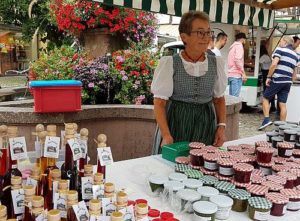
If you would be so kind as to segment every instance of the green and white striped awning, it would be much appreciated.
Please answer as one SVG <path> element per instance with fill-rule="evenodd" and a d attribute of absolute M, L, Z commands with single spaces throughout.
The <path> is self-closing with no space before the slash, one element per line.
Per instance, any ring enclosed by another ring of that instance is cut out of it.
<path fill-rule="evenodd" d="M 194 10 L 203 11 L 209 14 L 211 21 L 219 23 L 234 24 L 240 25 L 255 26 L 259 26 L 267 28 L 273 28 L 274 11 L 272 10 L 255 7 L 228 0 L 93 0 L 95 1 L 110 5 L 133 8 L 158 13 L 172 15 L 180 17 L 184 13 L 190 10 Z"/>

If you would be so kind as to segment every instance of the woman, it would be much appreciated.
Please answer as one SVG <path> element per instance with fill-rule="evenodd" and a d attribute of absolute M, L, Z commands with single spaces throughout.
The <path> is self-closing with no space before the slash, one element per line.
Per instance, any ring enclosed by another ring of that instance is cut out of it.
<path fill-rule="evenodd" d="M 225 138 L 226 116 L 226 109 L 224 95 L 227 83 L 227 78 L 224 71 L 224 63 L 221 57 L 210 56 L 206 52 L 209 42 L 212 36 L 208 15 L 202 12 L 191 11 L 183 15 L 179 27 L 179 31 L 181 38 L 185 45 L 185 49 L 176 55 L 162 57 L 159 65 L 155 71 L 154 78 L 151 87 L 152 92 L 154 95 L 154 111 L 159 129 L 156 138 L 154 154 L 159 152 L 159 146 L 181 141 L 195 141 L 202 142 L 209 145 L 221 146 L 224 142 Z"/>

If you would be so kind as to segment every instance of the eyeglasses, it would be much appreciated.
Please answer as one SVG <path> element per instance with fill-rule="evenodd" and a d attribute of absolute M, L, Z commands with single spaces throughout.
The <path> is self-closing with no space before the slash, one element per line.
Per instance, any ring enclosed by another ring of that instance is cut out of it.
<path fill-rule="evenodd" d="M 196 34 L 198 38 L 202 38 L 203 39 L 205 37 L 210 37 L 214 36 L 214 31 L 207 31 L 207 32 L 200 30 L 196 30 L 198 31 L 191 31 L 191 33 L 196 33 Z"/>

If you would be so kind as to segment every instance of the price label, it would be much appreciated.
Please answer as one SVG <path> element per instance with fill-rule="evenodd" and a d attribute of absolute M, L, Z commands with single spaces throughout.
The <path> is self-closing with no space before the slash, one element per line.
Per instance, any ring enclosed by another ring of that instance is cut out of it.
<path fill-rule="evenodd" d="M 77 139 L 69 139 L 68 142 L 69 146 L 70 145 L 73 155 L 73 160 L 75 161 L 80 159 L 82 155 L 81 152 L 80 144 Z"/>
<path fill-rule="evenodd" d="M 81 150 L 81 154 L 82 154 L 81 158 L 86 158 L 87 153 L 88 151 L 87 140 L 83 140 L 79 139 L 80 146 Z"/>
<path fill-rule="evenodd" d="M 26 181 L 26 185 L 30 186 L 34 186 L 32 187 L 36 188 L 38 181 L 35 180 L 29 177 L 28 177 Z"/>
<path fill-rule="evenodd" d="M 93 198 L 93 178 L 91 177 L 83 177 L 81 178 L 82 188 L 82 199 L 87 200 L 89 200 Z"/>
<path fill-rule="evenodd" d="M 100 199 L 104 198 L 104 185 L 93 185 L 93 199 L 97 199 L 102 200 Z"/>
<path fill-rule="evenodd" d="M 102 201 L 102 208 L 103 214 L 107 216 L 111 216 L 111 215 L 115 210 L 116 212 L 116 206 L 114 202 L 109 198 L 103 198 Z"/>
<path fill-rule="evenodd" d="M 46 136 L 45 144 L 44 149 L 44 155 L 45 157 L 54 158 L 58 158 L 59 156 L 60 139 L 60 137 L 58 137 Z"/>
<path fill-rule="evenodd" d="M 23 214 L 24 212 L 24 198 L 25 200 L 24 190 L 22 189 L 18 189 L 16 190 L 12 190 L 11 192 L 13 201 L 14 213 L 15 214 Z"/>
<path fill-rule="evenodd" d="M 100 148 L 97 148 L 98 154 L 98 158 L 100 161 L 100 165 L 103 166 L 111 165 L 113 163 L 113 159 L 111 149 L 110 147 L 104 147 Z"/>
<path fill-rule="evenodd" d="M 135 221 L 134 209 L 132 205 L 129 206 L 118 211 L 121 212 L 123 214 L 124 218 L 124 220 L 129 221 Z"/>
<path fill-rule="evenodd" d="M 76 215 L 77 220 L 89 220 L 89 213 L 86 205 L 84 201 L 82 201 L 77 204 L 79 205 L 74 205 L 72 206 L 74 211 Z"/>
<path fill-rule="evenodd" d="M 25 137 L 17 137 L 15 138 L 11 138 L 9 139 L 10 147 L 10 151 L 12 160 L 19 160 L 28 158 L 27 155 L 27 150 Z"/>

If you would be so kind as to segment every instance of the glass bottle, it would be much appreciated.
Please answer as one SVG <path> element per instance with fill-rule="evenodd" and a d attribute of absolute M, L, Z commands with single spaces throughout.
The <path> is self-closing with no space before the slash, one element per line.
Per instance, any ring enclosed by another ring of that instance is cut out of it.
<path fill-rule="evenodd" d="M 106 135 L 104 134 L 99 134 L 97 138 L 98 149 L 101 148 L 107 147 L 106 143 L 107 139 Z M 97 167 L 97 171 L 98 173 L 102 173 L 103 175 L 104 181 L 106 177 L 106 167 L 101 165 L 100 162 L 99 155 L 98 153 Z"/>
<path fill-rule="evenodd" d="M 48 187 L 49 189 L 48 184 L 47 176 L 46 174 L 42 174 L 41 177 L 41 179 L 39 185 L 39 196 L 41 196 L 45 198 L 47 197 L 48 191 Z M 44 200 L 44 208 L 48 208 L 48 205 L 46 200 Z"/>
<path fill-rule="evenodd" d="M 32 203 L 32 199 L 35 194 L 35 188 L 33 186 L 29 186 L 25 185 L 23 188 L 25 196 L 25 200 L 24 204 L 25 206 L 25 210 L 23 218 L 23 221 L 31 221 L 31 217 Z"/>
<path fill-rule="evenodd" d="M 90 216 L 94 216 L 99 219 L 100 219 L 101 213 L 101 203 L 99 199 L 91 199 L 89 202 L 89 212 Z"/>
<path fill-rule="evenodd" d="M 77 219 L 76 216 L 76 215 L 72 207 L 74 205 L 78 204 L 78 192 L 73 190 L 69 190 L 71 191 L 68 191 L 67 196 L 67 221 L 73 221 Z"/>
<path fill-rule="evenodd" d="M 15 190 L 21 190 L 22 186 L 22 180 L 21 176 L 13 176 L 15 177 L 11 177 L 11 186 L 7 186 L 4 191 L 4 195 L 5 201 L 4 205 L 7 207 L 7 213 L 8 219 L 16 218 L 17 220 L 21 220 L 22 214 L 23 213 L 17 214 L 14 212 L 13 200 L 12 191 Z M 24 203 L 22 202 L 20 201 L 20 203 Z M 19 203 L 18 201 L 17 203 Z"/>
<path fill-rule="evenodd" d="M 47 131 L 42 131 L 38 133 L 38 135 L 40 142 L 41 152 L 41 156 L 39 161 L 40 163 L 40 167 L 42 175 L 44 173 L 45 173 L 48 166 L 48 158 L 43 156 L 44 152 L 44 150 L 45 140 L 47 135 Z"/>
<path fill-rule="evenodd" d="M 38 195 L 40 195 L 40 191 L 41 192 L 39 188 L 40 186 L 40 168 L 36 166 L 35 165 L 32 169 L 32 171 L 31 178 L 35 180 L 36 182 L 37 180 L 36 190 L 35 194 Z"/>
<path fill-rule="evenodd" d="M 35 145 L 38 145 L 40 149 L 36 149 L 37 153 L 36 151 L 36 166 L 40 168 L 41 168 L 41 157 L 43 153 L 42 152 L 43 149 L 41 145 L 39 136 L 42 131 L 44 131 L 44 125 L 42 124 L 37 124 L 35 128 L 35 132 L 32 132 L 32 135 L 35 136 Z"/>
<path fill-rule="evenodd" d="M 60 180 L 58 184 L 58 188 L 57 192 L 59 195 L 59 199 L 57 201 L 57 207 L 56 209 L 60 210 L 60 212 L 62 220 L 66 220 L 67 218 L 67 194 L 69 190 L 69 187 L 68 180 Z"/>
<path fill-rule="evenodd" d="M 31 221 L 35 221 L 38 216 L 42 214 L 43 214 L 44 210 L 44 198 L 41 196 L 34 196 L 32 199 L 32 210 Z"/>
<path fill-rule="evenodd" d="M 79 159 L 79 173 L 80 177 L 83 177 L 84 175 L 84 165 L 88 163 L 87 160 L 88 162 L 88 150 L 87 148 L 84 150 L 82 150 L 83 153 L 83 151 L 87 154 L 83 157 Z M 88 140 L 88 129 L 84 128 L 83 127 L 80 131 L 80 138 L 81 142 L 87 142 Z"/>
<path fill-rule="evenodd" d="M 50 210 L 47 214 L 47 217 L 48 221 L 61 221 L 60 212 L 59 210 L 55 209 L 54 210 Z"/>
<path fill-rule="evenodd" d="M 7 126 L 5 125 L 1 125 L 0 128 L 0 203 L 3 195 L 3 190 L 2 192 L 4 181 L 4 177 L 7 172 L 7 163 L 8 151 L 7 134 Z"/>
<path fill-rule="evenodd" d="M 3 205 L 0 205 L 0 220 L 6 220 L 7 218 L 7 207 Z"/>
<path fill-rule="evenodd" d="M 92 190 L 93 178 L 93 165 L 89 164 L 85 164 L 87 165 L 84 165 L 84 176 L 82 177 L 91 177 L 91 183 L 90 181 L 91 188 L 89 192 L 92 194 Z M 82 193 L 83 189 L 82 184 L 82 178 L 81 176 L 80 189 L 78 190 L 79 196 L 79 200 L 80 202 L 83 198 Z M 92 197 L 88 199 L 84 199 L 85 202 L 87 203 Z"/>

